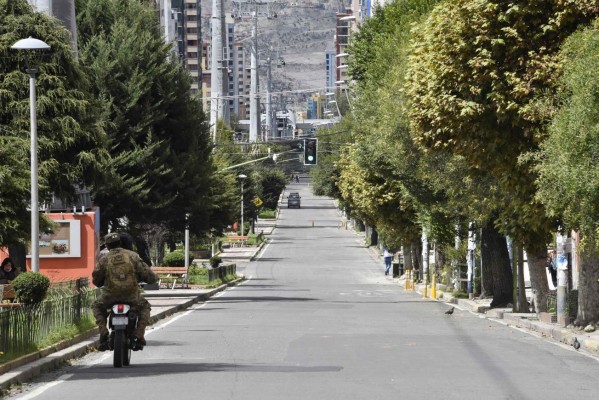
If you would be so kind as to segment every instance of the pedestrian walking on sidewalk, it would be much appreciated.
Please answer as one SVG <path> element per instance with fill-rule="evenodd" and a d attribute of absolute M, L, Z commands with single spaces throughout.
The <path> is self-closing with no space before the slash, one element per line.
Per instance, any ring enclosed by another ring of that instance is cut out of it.
<path fill-rule="evenodd" d="M 393 257 L 393 253 L 389 251 L 385 246 L 383 249 L 383 256 L 385 264 L 385 275 L 389 275 L 389 273 L 391 266 Z"/>

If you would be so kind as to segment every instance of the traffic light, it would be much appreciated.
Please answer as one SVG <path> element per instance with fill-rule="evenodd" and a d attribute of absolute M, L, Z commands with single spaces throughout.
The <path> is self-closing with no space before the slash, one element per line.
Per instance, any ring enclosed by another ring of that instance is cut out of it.
<path fill-rule="evenodd" d="M 317 138 L 310 138 L 308 139 L 304 139 L 304 165 L 317 165 Z"/>

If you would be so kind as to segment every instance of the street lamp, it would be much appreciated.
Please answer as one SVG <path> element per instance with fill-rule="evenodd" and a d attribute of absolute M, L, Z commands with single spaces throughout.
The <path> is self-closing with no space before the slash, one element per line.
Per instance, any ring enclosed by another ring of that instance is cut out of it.
<path fill-rule="evenodd" d="M 240 180 L 241 184 L 241 236 L 244 236 L 244 181 L 247 177 L 246 175 L 242 174 L 241 174 L 237 176 Z"/>
<path fill-rule="evenodd" d="M 190 214 L 186 212 L 185 217 L 185 251 L 184 266 L 188 269 L 190 264 L 189 255 L 189 220 Z"/>
<path fill-rule="evenodd" d="M 31 133 L 30 137 L 31 167 L 31 199 L 30 203 L 31 213 L 31 270 L 34 272 L 39 272 L 39 212 L 38 189 L 38 171 L 37 148 L 37 129 L 36 106 L 36 88 L 35 84 L 36 76 L 43 52 L 49 50 L 50 46 L 41 40 L 30 37 L 17 41 L 10 49 L 25 52 L 27 67 L 26 71 L 30 77 L 29 81 L 30 85 L 30 125 Z"/>

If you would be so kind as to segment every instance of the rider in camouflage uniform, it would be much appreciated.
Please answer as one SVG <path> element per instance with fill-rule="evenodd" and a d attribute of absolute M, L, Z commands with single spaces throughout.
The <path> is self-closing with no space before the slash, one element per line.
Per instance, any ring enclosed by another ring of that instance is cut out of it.
<path fill-rule="evenodd" d="M 139 311 L 139 319 L 134 335 L 140 348 L 146 344 L 144 336 L 146 327 L 150 319 L 150 304 L 140 293 L 138 282 L 143 281 L 147 283 L 154 283 L 158 279 L 152 270 L 143 262 L 137 253 L 131 250 L 122 248 L 120 235 L 116 232 L 105 235 L 105 243 L 109 252 L 100 258 L 92 274 L 93 285 L 103 288 L 101 294 L 92 306 L 94 315 L 100 332 L 100 350 L 106 350 L 108 346 L 107 311 L 113 304 L 121 302 L 131 305 L 132 309 Z"/>

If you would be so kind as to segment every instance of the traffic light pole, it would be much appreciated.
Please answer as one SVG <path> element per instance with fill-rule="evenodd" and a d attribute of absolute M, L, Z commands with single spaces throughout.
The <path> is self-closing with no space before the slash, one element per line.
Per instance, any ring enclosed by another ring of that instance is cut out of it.
<path fill-rule="evenodd" d="M 317 158 L 318 138 L 308 138 L 304 140 L 304 165 L 317 165 Z"/>

